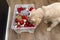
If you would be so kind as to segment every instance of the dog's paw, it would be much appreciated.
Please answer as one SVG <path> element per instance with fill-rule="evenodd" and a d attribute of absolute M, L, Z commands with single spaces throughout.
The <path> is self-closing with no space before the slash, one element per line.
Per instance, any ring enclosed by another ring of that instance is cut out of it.
<path fill-rule="evenodd" d="M 50 33 L 51 29 L 52 28 L 47 28 L 47 32 L 48 30 Z"/>

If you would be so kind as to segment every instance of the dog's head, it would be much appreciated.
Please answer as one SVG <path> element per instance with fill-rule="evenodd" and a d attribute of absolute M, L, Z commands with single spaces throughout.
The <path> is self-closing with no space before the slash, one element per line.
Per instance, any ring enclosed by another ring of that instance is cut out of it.
<path fill-rule="evenodd" d="M 34 9 L 31 11 L 29 16 L 27 17 L 29 17 L 29 21 L 36 26 L 41 22 L 43 15 L 43 10 L 40 8 L 36 9 Z"/>

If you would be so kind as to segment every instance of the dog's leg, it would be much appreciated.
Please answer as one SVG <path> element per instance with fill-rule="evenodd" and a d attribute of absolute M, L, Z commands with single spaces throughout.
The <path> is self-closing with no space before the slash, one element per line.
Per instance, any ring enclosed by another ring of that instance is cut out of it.
<path fill-rule="evenodd" d="M 53 21 L 51 25 L 48 29 L 47 27 L 47 31 L 51 31 L 55 26 L 56 28 L 56 25 L 60 22 L 55 21 L 54 22 Z"/>

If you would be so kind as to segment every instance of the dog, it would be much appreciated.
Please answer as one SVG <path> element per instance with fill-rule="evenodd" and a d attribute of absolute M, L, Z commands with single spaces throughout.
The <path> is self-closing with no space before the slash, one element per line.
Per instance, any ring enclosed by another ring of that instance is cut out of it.
<path fill-rule="evenodd" d="M 48 24 L 46 23 L 51 22 L 53 23 L 47 28 L 47 31 L 51 31 L 55 26 L 56 28 L 56 26 L 60 21 L 60 3 L 57 2 L 46 6 L 42 6 L 41 8 L 34 9 L 31 11 L 29 16 L 27 17 L 29 17 L 29 21 L 35 25 L 36 26 L 38 26 L 43 19 L 44 21 L 44 23 Z"/>

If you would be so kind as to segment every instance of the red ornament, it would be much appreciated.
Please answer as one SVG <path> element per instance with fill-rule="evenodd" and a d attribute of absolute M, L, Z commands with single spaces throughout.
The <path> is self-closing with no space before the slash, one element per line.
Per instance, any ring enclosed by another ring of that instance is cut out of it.
<path fill-rule="evenodd" d="M 20 23 L 21 25 L 25 23 L 24 22 L 23 20 L 20 20 Z"/>
<path fill-rule="evenodd" d="M 28 21 L 28 18 L 25 19 Z"/>
<path fill-rule="evenodd" d="M 22 19 L 26 19 L 26 18 L 23 14 L 22 17 L 21 15 Z"/>
<path fill-rule="evenodd" d="M 34 27 L 33 23 L 32 25 L 31 23 L 30 27 Z"/>
<path fill-rule="evenodd" d="M 29 24 L 31 23 L 27 22 L 26 23 L 24 26 L 25 27 L 29 27 Z"/>
<path fill-rule="evenodd" d="M 15 22 L 17 23 L 19 21 L 16 17 Z"/>
<path fill-rule="evenodd" d="M 31 7 L 30 6 L 29 11 L 32 11 L 33 7 Z"/>
<path fill-rule="evenodd" d="M 24 27 L 28 27 L 27 23 L 26 25 L 25 23 Z"/>
<path fill-rule="evenodd" d="M 23 9 L 24 8 L 21 7 L 17 8 L 18 13 L 20 13 Z"/>
<path fill-rule="evenodd" d="M 31 23 L 27 22 L 25 23 L 28 25 Z"/>
<path fill-rule="evenodd" d="M 28 18 L 26 16 L 22 15 L 22 19 L 26 19 L 28 22 Z"/>
<path fill-rule="evenodd" d="M 17 25 L 17 28 L 20 28 L 20 25 Z"/>

